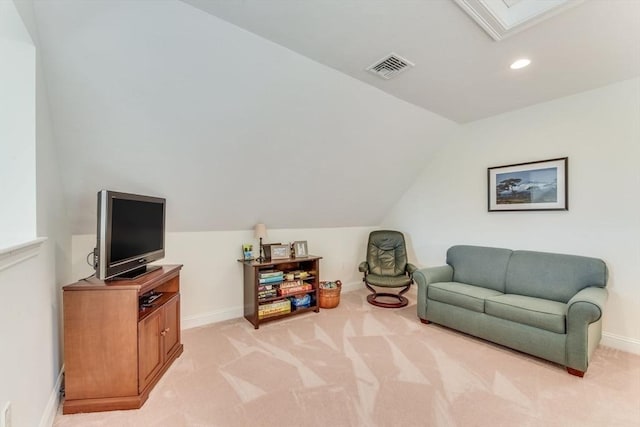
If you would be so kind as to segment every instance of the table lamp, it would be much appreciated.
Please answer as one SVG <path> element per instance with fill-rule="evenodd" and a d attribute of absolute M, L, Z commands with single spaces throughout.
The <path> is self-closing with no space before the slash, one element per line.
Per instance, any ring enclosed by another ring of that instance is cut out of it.
<path fill-rule="evenodd" d="M 264 256 L 263 255 L 263 244 L 262 240 L 267 237 L 267 232 L 266 227 L 264 223 L 259 223 L 255 225 L 254 230 L 254 236 L 260 240 L 259 248 L 260 254 L 259 252 L 259 257 L 255 260 L 259 262 L 264 262 L 265 260 Z"/>

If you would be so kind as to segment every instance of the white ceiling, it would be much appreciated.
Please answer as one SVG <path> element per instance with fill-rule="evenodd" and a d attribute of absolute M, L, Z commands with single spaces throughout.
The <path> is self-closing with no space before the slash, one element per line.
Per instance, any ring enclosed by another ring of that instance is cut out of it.
<path fill-rule="evenodd" d="M 167 197 L 169 231 L 248 230 L 261 221 L 271 228 L 303 228 L 377 225 L 402 195 L 460 123 L 640 75 L 640 1 L 589 1 L 496 43 L 451 0 L 410 1 L 190 0 L 33 0 L 32 37 L 37 39 L 64 190 L 74 233 L 94 233 L 96 193 L 102 188 Z M 363 69 L 392 51 L 414 62 L 416 66 L 387 81 L 370 74 Z M 516 74 L 507 68 L 511 61 L 523 55 L 530 56 L 534 64 Z"/>
<path fill-rule="evenodd" d="M 551 17 L 504 40 L 496 42 L 483 30 L 452 0 L 305 0 L 182 0 L 205 11 L 404 100 L 458 122 L 468 122 L 537 103 L 576 93 L 640 75 L 640 0 L 588 0 Z M 388 81 L 367 73 L 365 68 L 392 51 L 414 63 L 415 67 Z M 533 64 L 526 69 L 513 71 L 508 68 L 514 60 L 524 56 L 529 57 Z"/>

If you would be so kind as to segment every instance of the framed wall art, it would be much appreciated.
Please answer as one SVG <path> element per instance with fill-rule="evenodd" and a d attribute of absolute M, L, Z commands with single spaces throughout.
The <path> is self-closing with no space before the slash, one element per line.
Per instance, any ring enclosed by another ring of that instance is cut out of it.
<path fill-rule="evenodd" d="M 568 210 L 568 157 L 494 167 L 488 168 L 488 211 L 532 211 L 555 210 Z"/>

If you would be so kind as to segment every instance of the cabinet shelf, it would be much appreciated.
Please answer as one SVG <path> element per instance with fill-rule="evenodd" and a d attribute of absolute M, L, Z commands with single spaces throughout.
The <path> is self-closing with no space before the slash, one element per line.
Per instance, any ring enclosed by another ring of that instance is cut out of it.
<path fill-rule="evenodd" d="M 244 282 L 244 316 L 257 330 L 262 323 L 280 319 L 310 311 L 319 312 L 318 298 L 319 280 L 320 273 L 319 268 L 321 256 L 309 256 L 302 258 L 292 258 L 259 262 L 255 260 L 237 260 L 243 264 Z M 285 295 L 278 295 L 265 298 L 258 298 L 258 290 L 261 285 L 278 285 L 282 282 L 260 284 L 260 274 L 269 270 L 282 271 L 284 274 L 303 271 L 311 274 L 302 279 L 294 278 L 302 283 L 310 284 L 312 289 L 296 291 Z M 259 313 L 260 306 L 274 301 L 303 296 L 310 295 L 312 303 L 311 307 L 291 307 L 291 312 L 285 313 L 278 313 L 260 318 Z"/>
<path fill-rule="evenodd" d="M 148 307 L 143 307 L 139 301 L 138 320 L 141 321 L 155 312 L 160 309 L 171 299 L 179 292 L 163 292 L 163 295 L 158 298 L 159 299 L 154 300 L 152 304 Z"/>
<path fill-rule="evenodd" d="M 313 288 L 312 289 L 306 290 L 302 290 L 286 294 L 287 295 L 279 295 L 271 297 L 263 298 L 258 298 L 258 304 L 260 305 L 285 298 L 291 297 L 295 297 L 307 294 L 315 294 L 317 289 Z"/>

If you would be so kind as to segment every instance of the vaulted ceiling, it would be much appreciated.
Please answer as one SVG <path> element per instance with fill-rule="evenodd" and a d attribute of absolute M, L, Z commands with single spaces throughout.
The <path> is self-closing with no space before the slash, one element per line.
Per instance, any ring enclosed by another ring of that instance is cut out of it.
<path fill-rule="evenodd" d="M 35 30 L 49 101 L 63 183 L 74 233 L 94 233 L 96 192 L 102 188 L 167 197 L 169 231 L 243 230 L 263 221 L 272 229 L 377 225 L 449 137 L 464 122 L 640 75 L 639 8 L 636 1 L 603 2 L 588 1 L 500 42 L 495 42 L 450 0 L 415 1 L 175 0 L 154 1 L 100 0 L 34 0 Z M 388 81 L 370 74 L 364 68 L 391 51 L 413 60 L 417 66 Z M 524 54 L 534 60 L 529 69 L 516 73 L 508 69 L 509 62 Z"/>

